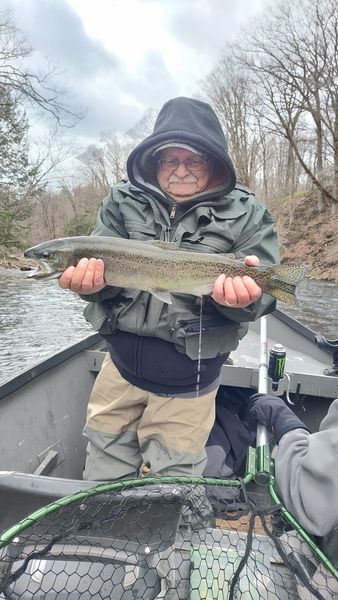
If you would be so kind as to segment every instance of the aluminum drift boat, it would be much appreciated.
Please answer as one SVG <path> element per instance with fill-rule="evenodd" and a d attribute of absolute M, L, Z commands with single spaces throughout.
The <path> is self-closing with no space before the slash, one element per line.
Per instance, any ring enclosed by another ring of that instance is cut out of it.
<path fill-rule="evenodd" d="M 182 480 L 165 481 L 158 482 L 166 489 L 150 488 L 144 479 L 129 485 L 115 484 L 113 501 L 107 500 L 105 488 L 90 496 L 94 501 L 88 505 L 86 496 L 70 503 L 75 512 L 62 512 L 59 517 L 62 523 L 75 522 L 76 509 L 90 515 L 90 522 L 102 507 L 107 507 L 101 526 L 94 535 L 114 549 L 107 577 L 116 586 L 104 592 L 90 592 L 95 561 L 89 552 L 84 563 L 92 565 L 81 574 L 90 578 L 84 597 L 93 598 L 187 598 L 255 598 L 283 600 L 289 598 L 310 598 L 308 588 L 302 593 L 291 571 L 291 576 L 264 529 L 253 530 L 251 557 L 263 556 L 259 569 L 254 559 L 244 578 L 230 586 L 225 575 L 229 561 L 238 566 L 241 554 L 239 548 L 248 540 L 247 523 L 242 530 L 232 527 L 230 532 L 224 530 L 224 522 L 229 523 L 225 509 L 215 511 L 199 524 L 197 536 L 189 540 L 178 525 L 178 517 L 186 507 L 199 505 L 197 500 L 191 500 Z M 94 483 L 81 481 L 86 442 L 82 437 L 86 406 L 91 388 L 104 356 L 104 347 L 98 335 L 93 336 L 57 354 L 2 385 L 0 392 L 2 450 L 0 460 L 0 529 L 4 530 L 46 504 L 91 488 Z M 315 431 L 333 399 L 338 396 L 337 357 L 337 342 L 329 342 L 279 311 L 267 317 L 270 349 L 277 342 L 286 347 L 286 376 L 280 381 L 277 392 L 287 394 L 302 419 Z M 255 322 L 235 353 L 231 355 L 233 364 L 223 365 L 222 384 L 247 390 L 249 395 L 257 389 L 259 365 L 259 325 Z M 48 560 L 40 559 L 38 563 L 30 564 L 27 572 L 15 588 L 9 584 L 2 598 L 32 598 L 41 593 L 39 585 L 56 577 L 74 565 L 74 542 L 65 558 L 65 550 L 59 552 L 54 544 L 58 567 L 51 572 L 48 568 Z M 168 575 L 152 563 L 150 569 L 148 556 L 159 556 L 159 544 L 155 551 L 150 543 L 156 535 L 160 543 L 160 563 L 171 547 L 176 544 L 174 567 L 170 572 L 172 589 L 165 591 L 159 580 L 168 581 Z M 80 584 L 75 587 L 70 575 L 62 588 L 50 584 L 46 598 L 80 598 Z M 317 570 L 305 552 L 297 553 L 301 564 L 297 572 Z M 251 571 L 260 573 L 261 587 L 247 588 Z M 151 536 L 143 535 L 139 548 L 135 548 L 135 527 L 151 531 Z M 251 481 L 251 493 L 264 503 L 264 492 Z M 21 536 L 15 538 L 10 551 L 15 554 L 21 546 Z M 134 515 L 138 505 L 155 507 L 155 515 L 148 509 Z M 329 584 L 323 588 L 327 595 L 314 597 L 334 598 Z M 46 531 L 52 530 L 56 523 L 47 515 Z M 216 569 L 222 573 L 223 580 L 215 585 Z M 109 528 L 107 512 L 117 517 Z M 236 488 L 236 496 L 242 506 L 245 501 Z M 122 534 L 124 551 L 121 546 L 121 522 L 125 522 Z M 191 483 L 199 490 L 203 482 L 195 481 Z M 110 534 L 105 536 L 102 523 Z M 222 503 L 222 496 L 217 495 L 217 502 Z M 271 571 L 276 572 L 276 577 L 269 577 Z M 313 567 L 304 566 L 304 559 Z M 143 587 L 137 587 L 141 579 Z"/>

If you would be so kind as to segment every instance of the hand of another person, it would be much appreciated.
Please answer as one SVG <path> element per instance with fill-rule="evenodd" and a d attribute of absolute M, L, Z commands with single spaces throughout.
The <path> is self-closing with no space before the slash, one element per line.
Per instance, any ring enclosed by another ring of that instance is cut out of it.
<path fill-rule="evenodd" d="M 70 290 L 77 293 L 86 295 L 96 293 L 103 289 L 106 285 L 104 278 L 104 264 L 101 259 L 89 258 L 91 259 L 83 258 L 79 261 L 76 267 L 72 266 L 66 269 L 59 279 L 59 284 L 61 288 Z"/>
<path fill-rule="evenodd" d="M 289 431 L 300 428 L 308 430 L 308 429 L 305 425 L 284 402 L 280 397 L 267 394 L 256 393 L 250 397 L 248 407 L 248 413 L 249 419 L 253 420 L 266 426 L 273 431 L 277 442 L 278 443 L 283 435 Z"/>
<path fill-rule="evenodd" d="M 250 276 L 239 277 L 241 276 L 232 277 L 226 276 L 223 274 L 218 277 L 215 282 L 212 296 L 215 301 L 221 305 L 233 308 L 244 308 L 256 301 L 262 296 L 262 290 Z M 260 262 L 257 256 L 252 255 L 245 257 L 245 264 L 249 266 L 258 266 Z"/>

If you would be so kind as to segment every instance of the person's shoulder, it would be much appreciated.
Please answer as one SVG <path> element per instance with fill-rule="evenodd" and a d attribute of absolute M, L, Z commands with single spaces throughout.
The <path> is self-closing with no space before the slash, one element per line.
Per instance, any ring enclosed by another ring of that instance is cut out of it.
<path fill-rule="evenodd" d="M 235 186 L 234 185 L 234 190 L 241 193 L 245 195 L 255 195 L 255 193 L 247 186 L 243 183 L 241 181 L 237 180 Z"/>
<path fill-rule="evenodd" d="M 129 198 L 137 199 L 144 194 L 144 192 L 132 184 L 130 182 L 128 179 L 123 179 L 116 183 L 111 187 L 110 198 L 114 201 L 118 202 L 122 202 Z"/>
<path fill-rule="evenodd" d="M 235 196 L 236 200 L 238 200 L 245 203 L 246 202 L 250 201 L 255 202 L 261 202 L 257 197 L 254 191 L 252 190 L 247 186 L 238 180 L 235 185 L 231 194 L 231 195 Z"/>
<path fill-rule="evenodd" d="M 259 207 L 266 208 L 264 203 L 256 196 L 255 192 L 238 180 L 232 191 L 227 194 L 225 197 L 232 201 L 235 205 L 240 206 L 250 212 L 253 206 Z"/>

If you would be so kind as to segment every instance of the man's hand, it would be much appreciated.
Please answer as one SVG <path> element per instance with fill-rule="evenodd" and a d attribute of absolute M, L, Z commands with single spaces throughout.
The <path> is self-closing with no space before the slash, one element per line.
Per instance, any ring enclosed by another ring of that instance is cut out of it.
<path fill-rule="evenodd" d="M 220 305 L 235 308 L 245 308 L 260 298 L 262 294 L 262 290 L 251 277 L 247 276 L 241 277 L 237 276 L 233 278 L 223 274 L 216 279 L 213 290 L 212 298 Z M 258 266 L 260 262 L 257 256 L 252 255 L 245 257 L 245 264 L 249 266 Z"/>
<path fill-rule="evenodd" d="M 59 280 L 60 287 L 64 289 L 69 289 L 74 292 L 85 295 L 96 293 L 103 289 L 106 285 L 104 278 L 104 264 L 101 259 L 89 258 L 91 259 L 82 258 L 76 267 L 72 266 L 65 270 Z"/>

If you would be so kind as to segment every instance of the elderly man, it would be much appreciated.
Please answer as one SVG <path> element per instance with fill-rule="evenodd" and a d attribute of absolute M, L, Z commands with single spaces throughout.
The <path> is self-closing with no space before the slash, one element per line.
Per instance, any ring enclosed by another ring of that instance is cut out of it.
<path fill-rule="evenodd" d="M 205 445 L 215 417 L 215 400 L 222 364 L 247 331 L 247 322 L 271 311 L 275 305 L 271 297 L 265 295 L 250 277 L 217 277 L 212 296 L 204 298 L 201 353 L 199 358 L 199 330 L 200 298 L 175 293 L 173 304 L 167 305 L 145 292 L 129 288 L 122 289 L 104 285 L 104 262 L 89 257 L 65 271 L 59 284 L 83 295 L 89 303 L 85 310 L 86 318 L 107 342 L 108 352 L 91 394 L 84 433 L 89 440 L 84 478 L 95 480 L 108 480 L 136 476 L 143 462 L 148 465 L 150 474 L 175 475 L 201 475 L 206 463 Z M 168 101 L 160 111 L 153 132 L 132 151 L 126 163 L 129 181 L 115 185 L 101 206 L 93 234 L 144 240 L 157 239 L 174 242 L 182 249 L 210 253 L 234 253 L 249 265 L 272 264 L 278 262 L 278 247 L 273 220 L 266 208 L 247 188 L 237 183 L 234 169 L 220 123 L 211 107 L 203 102 L 182 97 Z"/>

